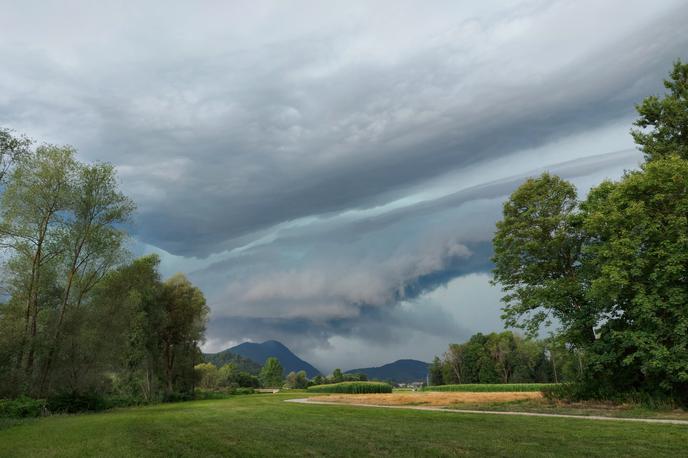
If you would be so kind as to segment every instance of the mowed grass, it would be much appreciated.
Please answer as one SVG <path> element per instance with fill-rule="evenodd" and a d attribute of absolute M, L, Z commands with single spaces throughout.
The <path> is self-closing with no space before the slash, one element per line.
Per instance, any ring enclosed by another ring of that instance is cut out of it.
<path fill-rule="evenodd" d="M 308 405 L 282 402 L 293 395 L 279 394 L 237 396 L 229 399 L 190 402 L 123 409 L 105 413 L 48 417 L 0 429 L 0 457 L 113 456 L 194 457 L 243 456 L 545 456 L 682 456 L 688 441 L 688 426 L 665 425 L 610 421 L 485 415 L 328 405 Z"/>
<path fill-rule="evenodd" d="M 463 384 L 443 385 L 424 387 L 422 391 L 447 391 L 470 392 L 533 392 L 555 387 L 558 384 L 548 383 L 524 383 L 522 384 Z"/>

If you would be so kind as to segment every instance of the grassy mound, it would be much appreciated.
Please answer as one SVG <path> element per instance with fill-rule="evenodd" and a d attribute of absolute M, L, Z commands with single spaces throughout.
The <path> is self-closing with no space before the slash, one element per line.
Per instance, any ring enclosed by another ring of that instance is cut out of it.
<path fill-rule="evenodd" d="M 392 393 L 392 386 L 386 383 L 378 382 L 342 382 L 338 383 L 312 386 L 308 388 L 308 392 L 325 393 L 344 393 L 353 394 L 376 393 Z"/>
<path fill-rule="evenodd" d="M 525 383 L 521 384 L 465 384 L 443 385 L 424 387 L 422 391 L 438 391 L 443 392 L 447 391 L 466 392 L 531 392 L 542 391 L 557 386 L 557 384 L 549 383 Z"/>

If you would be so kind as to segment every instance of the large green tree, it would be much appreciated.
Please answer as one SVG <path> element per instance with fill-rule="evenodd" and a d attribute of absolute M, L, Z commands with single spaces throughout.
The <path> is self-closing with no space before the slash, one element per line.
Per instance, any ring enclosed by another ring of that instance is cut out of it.
<path fill-rule="evenodd" d="M 552 316 L 561 327 L 564 338 L 576 355 L 589 395 L 603 396 L 632 391 L 669 395 L 688 404 L 688 66 L 678 61 L 665 85 L 669 91 L 664 98 L 648 97 L 638 107 L 640 117 L 632 134 L 648 160 L 639 170 L 627 172 L 621 180 L 604 182 L 592 189 L 584 201 L 579 202 L 572 184 L 548 174 L 528 180 L 514 192 L 504 206 L 504 218 L 498 223 L 494 241 L 494 281 L 505 289 L 504 316 L 508 325 L 525 327 L 534 334 Z"/>
<path fill-rule="evenodd" d="M 278 359 L 274 357 L 269 357 L 266 361 L 260 373 L 259 377 L 262 385 L 268 388 L 276 388 L 281 387 L 284 379 L 283 368 Z"/>
<path fill-rule="evenodd" d="M 536 335 L 543 325 L 547 325 L 554 319 L 563 324 L 573 342 L 584 344 L 594 341 L 594 328 L 597 318 L 585 296 L 585 284 L 581 281 L 584 273 L 581 252 L 584 238 L 578 207 L 577 195 L 574 186 L 559 177 L 546 173 L 539 177 L 529 179 L 514 192 L 503 207 L 503 219 L 497 223 L 497 230 L 493 239 L 494 255 L 493 283 L 501 286 L 505 290 L 503 316 L 507 326 L 524 328 L 532 335 Z"/>
<path fill-rule="evenodd" d="M 663 97 L 651 96 L 645 99 L 636 107 L 640 116 L 634 124 L 637 128 L 632 130 L 632 135 L 634 139 L 649 160 L 673 155 L 677 155 L 684 159 L 688 159 L 688 63 L 682 63 L 679 59 L 674 65 L 669 77 L 663 82 L 667 92 Z"/>
<path fill-rule="evenodd" d="M 648 390 L 659 388 L 688 401 L 688 161 L 675 155 L 656 159 L 643 165 L 640 171 L 629 172 L 619 183 L 606 182 L 592 190 L 583 206 L 586 233 L 591 237 L 585 248 L 585 261 L 590 267 L 588 296 L 601 317 L 598 339 L 593 347 L 591 362 L 592 377 L 607 381 L 609 385 L 630 389 L 641 387 Z M 610 356 L 620 363 L 617 367 L 606 364 Z"/>
<path fill-rule="evenodd" d="M 162 347 L 167 394 L 173 393 L 178 385 L 177 381 L 194 380 L 194 366 L 202 361 L 202 356 L 198 350 L 198 345 L 203 339 L 209 310 L 202 292 L 196 287 L 182 274 L 177 274 L 163 283 L 161 299 L 164 312 L 162 326 L 159 331 Z M 180 389 L 189 390 L 187 383 Z"/>

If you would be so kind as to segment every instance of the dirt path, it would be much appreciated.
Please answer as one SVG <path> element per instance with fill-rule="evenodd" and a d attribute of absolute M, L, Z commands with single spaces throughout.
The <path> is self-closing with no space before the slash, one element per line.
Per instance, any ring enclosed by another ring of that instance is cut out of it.
<path fill-rule="evenodd" d="M 615 417 L 556 414 L 525 412 L 493 411 L 467 410 L 425 406 L 384 405 L 379 405 L 355 403 L 343 403 L 326 401 L 322 401 L 312 398 L 287 399 L 285 402 L 289 402 L 305 404 L 348 406 L 397 409 L 403 409 L 444 412 L 496 415 L 504 415 L 527 416 L 543 417 L 566 418 L 589 420 L 614 421 L 624 421 L 663 424 L 688 425 L 688 420 L 661 419 L 639 418 L 629 418 Z"/>

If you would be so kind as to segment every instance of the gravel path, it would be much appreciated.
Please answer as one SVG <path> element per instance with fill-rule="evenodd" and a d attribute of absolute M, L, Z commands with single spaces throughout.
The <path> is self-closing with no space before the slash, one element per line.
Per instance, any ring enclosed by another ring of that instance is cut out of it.
<path fill-rule="evenodd" d="M 383 405 L 376 405 L 356 403 L 341 403 L 337 402 L 321 401 L 312 398 L 287 399 L 285 402 L 289 402 L 307 404 L 326 405 L 349 406 L 379 408 L 402 409 L 429 411 L 495 415 L 529 416 L 542 417 L 565 418 L 588 420 L 615 421 L 624 421 L 650 423 L 684 425 L 688 426 L 688 420 L 668 419 L 634 418 L 595 416 L 560 414 L 537 413 L 531 412 L 493 411 L 467 410 L 425 406 L 405 406 Z"/>

